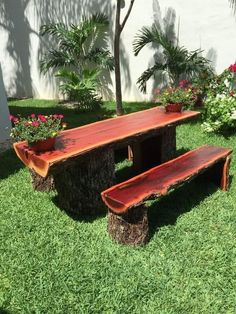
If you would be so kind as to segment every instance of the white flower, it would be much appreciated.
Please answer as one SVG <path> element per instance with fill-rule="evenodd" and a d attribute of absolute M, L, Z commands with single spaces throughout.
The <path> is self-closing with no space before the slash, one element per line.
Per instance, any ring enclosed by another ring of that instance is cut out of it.
<path fill-rule="evenodd" d="M 233 120 L 236 120 L 236 110 L 233 110 L 230 118 Z"/>

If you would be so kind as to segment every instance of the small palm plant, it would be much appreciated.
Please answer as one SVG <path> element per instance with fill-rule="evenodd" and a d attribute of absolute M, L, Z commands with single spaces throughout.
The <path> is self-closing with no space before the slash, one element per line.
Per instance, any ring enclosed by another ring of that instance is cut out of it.
<path fill-rule="evenodd" d="M 146 84 L 149 79 L 157 73 L 166 74 L 167 78 L 171 85 L 177 87 L 181 79 L 188 79 L 190 80 L 195 77 L 203 71 L 210 71 L 209 61 L 200 55 L 201 51 L 199 49 L 194 51 L 189 52 L 186 48 L 178 46 L 174 41 L 169 39 L 167 35 L 162 32 L 156 24 L 151 27 L 143 27 L 136 36 L 133 45 L 134 53 L 136 57 L 142 49 L 148 44 L 152 44 L 156 45 L 162 49 L 162 54 L 160 59 L 155 61 L 154 65 L 143 72 L 141 76 L 138 78 L 137 83 L 141 91 L 146 92 Z"/>
<path fill-rule="evenodd" d="M 56 48 L 50 49 L 48 53 L 40 63 L 40 68 L 43 73 L 47 72 L 51 69 L 54 71 L 55 75 L 63 80 L 59 87 L 62 92 L 67 95 L 70 100 L 76 100 L 80 105 L 84 105 L 84 100 L 88 106 L 100 103 L 100 99 L 97 94 L 97 89 L 100 83 L 99 76 L 103 70 L 113 71 L 113 59 L 107 47 L 107 36 L 108 18 L 103 14 L 96 14 L 89 17 L 83 16 L 79 26 L 72 24 L 68 26 L 62 23 L 43 25 L 39 31 L 42 36 L 46 35 L 53 36 L 56 42 Z"/>

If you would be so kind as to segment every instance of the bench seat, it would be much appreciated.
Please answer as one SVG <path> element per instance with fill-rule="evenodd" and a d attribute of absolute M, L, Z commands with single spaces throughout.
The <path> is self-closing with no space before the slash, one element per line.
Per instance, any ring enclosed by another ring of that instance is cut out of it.
<path fill-rule="evenodd" d="M 216 171 L 215 175 L 219 178 L 220 185 L 222 190 L 226 191 L 228 187 L 228 172 L 232 150 L 227 148 L 205 145 L 188 152 L 174 159 L 153 168 L 145 172 L 126 181 L 116 185 L 102 192 L 101 195 L 104 202 L 113 214 L 113 218 L 112 224 L 116 224 L 114 215 L 119 215 L 119 222 L 121 218 L 125 221 L 130 220 L 132 216 L 136 215 L 135 210 L 139 211 L 139 219 L 140 217 L 140 208 L 143 208 L 142 204 L 147 199 L 160 197 L 165 195 L 178 186 L 191 180 L 199 174 L 204 172 L 218 163 L 219 167 Z"/>

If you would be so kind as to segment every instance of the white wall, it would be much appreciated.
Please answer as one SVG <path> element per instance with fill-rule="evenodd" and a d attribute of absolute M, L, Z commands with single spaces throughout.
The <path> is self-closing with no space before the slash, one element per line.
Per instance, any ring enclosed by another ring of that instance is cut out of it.
<path fill-rule="evenodd" d="M 227 0 L 200 0 L 196 1 L 178 0 L 136 0 L 133 9 L 122 34 L 122 74 L 123 96 L 124 100 L 143 100 L 150 99 L 154 85 L 150 81 L 147 96 L 140 93 L 135 83 L 140 74 L 154 61 L 152 57 L 155 51 L 151 47 L 143 49 L 138 57 L 134 57 L 132 50 L 132 43 L 135 35 L 142 26 L 152 25 L 155 17 L 163 27 L 168 24 L 175 22 L 175 30 L 177 35 L 179 28 L 179 36 L 180 44 L 191 50 L 199 48 L 204 49 L 204 55 L 212 59 L 218 72 L 227 67 L 236 60 L 236 48 L 235 44 L 236 32 L 236 20 Z M 0 57 L 5 85 L 8 96 L 28 97 L 32 95 L 39 98 L 53 98 L 57 96 L 56 80 L 50 75 L 44 76 L 40 75 L 38 62 L 47 48 L 50 47 L 50 42 L 45 42 L 38 35 L 40 25 L 54 21 L 63 21 L 67 23 L 76 23 L 83 12 L 96 12 L 98 8 L 109 16 L 111 20 L 110 38 L 112 38 L 114 30 L 115 0 L 36 0 L 1 0 L 0 7 L 0 34 L 1 44 Z M 110 84 L 110 88 L 114 91 L 114 84 Z M 126 10 L 122 10 L 123 16 Z"/>
<path fill-rule="evenodd" d="M 11 124 L 9 118 L 9 111 L 8 109 L 6 96 L 3 81 L 1 67 L 1 63 L 0 65 L 0 152 L 6 148 L 8 148 L 10 140 L 10 136 Z"/>

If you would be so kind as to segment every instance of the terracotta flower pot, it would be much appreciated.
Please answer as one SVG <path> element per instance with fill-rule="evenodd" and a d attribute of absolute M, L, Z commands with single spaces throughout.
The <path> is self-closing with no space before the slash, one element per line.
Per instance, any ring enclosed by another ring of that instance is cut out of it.
<path fill-rule="evenodd" d="M 56 139 L 54 136 L 53 138 L 49 138 L 44 140 L 40 140 L 29 144 L 29 147 L 36 152 L 43 152 L 53 150 L 54 148 L 55 143 Z"/>
<path fill-rule="evenodd" d="M 170 104 L 166 104 L 165 107 L 166 112 L 181 112 L 183 107 L 183 104 L 181 103 L 168 103 Z"/>

